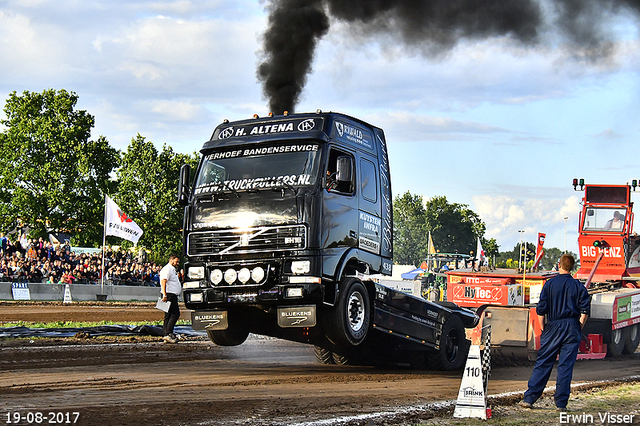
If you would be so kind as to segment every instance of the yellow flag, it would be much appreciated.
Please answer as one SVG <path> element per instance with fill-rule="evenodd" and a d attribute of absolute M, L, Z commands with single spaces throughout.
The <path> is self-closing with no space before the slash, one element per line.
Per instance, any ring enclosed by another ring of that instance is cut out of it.
<path fill-rule="evenodd" d="M 437 253 L 436 252 L 431 235 L 430 231 L 429 230 L 428 247 L 428 254 L 430 255 L 434 255 Z M 437 263 L 434 257 L 433 260 L 433 268 L 435 268 L 437 267 Z"/>

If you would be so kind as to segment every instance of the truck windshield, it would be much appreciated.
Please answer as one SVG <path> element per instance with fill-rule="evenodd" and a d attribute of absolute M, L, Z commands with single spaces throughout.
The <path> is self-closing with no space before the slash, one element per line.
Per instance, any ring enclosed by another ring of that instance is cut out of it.
<path fill-rule="evenodd" d="M 205 154 L 196 181 L 195 194 L 212 193 L 228 190 L 233 191 L 255 191 L 286 187 L 290 188 L 315 185 L 318 167 L 319 145 L 314 143 L 290 142 L 290 143 L 265 146 L 228 147 Z"/>
<path fill-rule="evenodd" d="M 623 229 L 625 220 L 626 209 L 622 208 L 595 208 L 586 208 L 586 215 L 583 226 L 583 231 L 620 231 Z"/>

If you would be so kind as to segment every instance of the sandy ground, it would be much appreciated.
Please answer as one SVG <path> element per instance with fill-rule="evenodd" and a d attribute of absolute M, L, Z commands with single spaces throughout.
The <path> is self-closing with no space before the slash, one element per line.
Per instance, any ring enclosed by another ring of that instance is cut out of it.
<path fill-rule="evenodd" d="M 0 340 L 0 421 L 4 422 L 15 413 L 43 413 L 45 419 L 67 413 L 80 413 L 76 424 L 95 425 L 219 425 L 223 424 L 288 425 L 292 424 L 403 425 L 423 421 L 452 408 L 433 404 L 456 399 L 460 384 L 462 372 L 415 371 L 401 368 L 386 370 L 367 367 L 323 365 L 316 363 L 311 346 L 253 335 L 245 344 L 235 347 L 220 347 L 201 339 L 185 340 L 176 345 L 164 344 L 157 338 L 126 337 L 99 339 L 38 339 Z M 35 304 L 23 305 L 0 303 L 0 322 L 21 320 L 38 321 L 86 320 L 98 317 L 115 321 L 148 320 L 160 319 L 162 315 L 148 304 L 107 306 L 91 303 L 84 305 Z M 574 374 L 574 383 L 599 380 L 620 379 L 640 375 L 640 353 L 625 358 L 577 362 Z M 488 394 L 517 393 L 498 399 L 503 405 L 519 399 L 518 392 L 525 390 L 531 367 L 493 368 Z M 354 416 L 380 413 L 374 417 L 360 418 Z"/>

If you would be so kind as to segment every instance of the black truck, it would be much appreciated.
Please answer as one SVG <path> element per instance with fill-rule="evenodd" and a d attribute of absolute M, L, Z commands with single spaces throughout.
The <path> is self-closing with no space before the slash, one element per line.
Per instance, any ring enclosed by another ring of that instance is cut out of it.
<path fill-rule="evenodd" d="M 381 129 L 344 114 L 319 111 L 312 113 L 272 116 L 233 122 L 225 120 L 201 149 L 202 156 L 194 177 L 187 165 L 182 167 L 177 199 L 184 208 L 183 239 L 185 262 L 184 302 L 191 311 L 194 329 L 206 330 L 211 340 L 218 345 L 239 345 L 252 333 L 313 344 L 319 361 L 342 363 L 385 363 L 391 361 L 407 361 L 419 368 L 457 369 L 463 367 L 469 342 L 465 337 L 465 329 L 476 325 L 478 318 L 472 312 L 447 303 L 434 303 L 388 288 L 371 275 L 391 276 L 393 251 L 392 198 L 386 140 Z"/>

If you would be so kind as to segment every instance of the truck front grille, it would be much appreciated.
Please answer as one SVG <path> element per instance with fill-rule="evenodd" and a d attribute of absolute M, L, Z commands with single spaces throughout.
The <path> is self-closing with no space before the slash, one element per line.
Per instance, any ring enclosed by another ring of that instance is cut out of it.
<path fill-rule="evenodd" d="M 187 236 L 187 254 L 191 256 L 237 254 L 306 249 L 306 229 L 304 225 L 296 225 L 294 226 L 262 227 L 240 230 L 228 230 L 193 232 Z"/>

